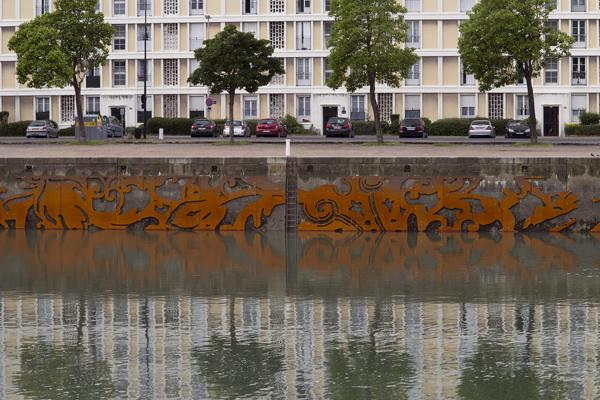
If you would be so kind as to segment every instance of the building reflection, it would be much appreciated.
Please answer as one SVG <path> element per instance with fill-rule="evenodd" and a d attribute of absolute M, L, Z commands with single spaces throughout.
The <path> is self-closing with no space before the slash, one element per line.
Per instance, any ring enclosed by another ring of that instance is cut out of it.
<path fill-rule="evenodd" d="M 103 383 L 101 397 L 134 398 L 206 398 L 227 397 L 316 398 L 341 397 L 350 392 L 354 398 L 457 398 L 475 398 L 507 385 L 546 396 L 580 398 L 600 395 L 600 376 L 595 367 L 600 359 L 598 303 L 600 279 L 598 241 L 596 236 L 443 234 L 302 234 L 292 236 L 237 232 L 219 234 L 212 232 L 99 232 L 0 230 L 3 260 L 0 271 L 0 398 L 45 396 L 34 392 L 31 383 L 48 353 L 74 364 L 83 376 Z M 475 373 L 481 365 L 508 365 L 509 375 L 499 370 L 493 380 Z M 62 391 L 74 397 L 89 396 L 93 388 L 76 381 Z"/>

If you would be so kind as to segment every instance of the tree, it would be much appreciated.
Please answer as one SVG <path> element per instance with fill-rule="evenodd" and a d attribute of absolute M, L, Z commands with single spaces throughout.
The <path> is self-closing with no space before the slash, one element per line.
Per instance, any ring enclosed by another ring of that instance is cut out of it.
<path fill-rule="evenodd" d="M 230 143 L 233 143 L 233 109 L 236 89 L 245 90 L 250 93 L 255 93 L 260 87 L 268 84 L 275 75 L 285 73 L 280 60 L 272 56 L 274 49 L 266 39 L 256 39 L 253 33 L 239 32 L 234 25 L 227 25 L 224 30 L 215 35 L 213 39 L 203 40 L 204 47 L 195 50 L 195 57 L 199 62 L 199 67 L 188 77 L 188 82 L 209 86 L 212 94 L 227 92 L 229 96 Z"/>
<path fill-rule="evenodd" d="M 469 18 L 460 24 L 461 37 L 458 41 L 458 49 L 466 72 L 472 74 L 478 80 L 479 90 L 483 92 L 508 85 L 514 85 L 518 79 L 525 79 L 527 87 L 530 117 L 530 135 L 532 144 L 537 143 L 536 116 L 535 111 L 532 80 L 540 74 L 541 69 L 545 67 L 547 57 L 555 60 L 571 54 L 569 50 L 574 39 L 565 33 L 545 25 L 552 7 L 547 0 L 481 0 L 468 14 Z"/>
<path fill-rule="evenodd" d="M 410 68 L 421 58 L 414 53 L 414 48 L 401 48 L 401 44 L 408 40 L 407 30 L 408 26 L 404 21 L 405 8 L 398 4 L 396 0 L 331 0 L 330 16 L 335 19 L 328 44 L 330 49 L 329 64 L 333 72 L 327 83 L 330 88 L 337 89 L 344 85 L 350 93 L 368 85 L 370 90 L 369 97 L 374 116 L 378 144 L 383 142 L 379 110 L 375 90 L 376 82 L 381 81 L 391 87 L 400 87 L 400 79 L 406 79 Z"/>
<path fill-rule="evenodd" d="M 110 44 L 115 31 L 112 25 L 104 22 L 104 15 L 94 9 L 98 0 L 55 0 L 55 11 L 46 13 L 20 25 L 13 37 L 9 40 L 8 48 L 16 53 L 18 61 L 16 71 L 18 82 L 32 88 L 40 88 L 47 86 L 63 88 L 69 85 L 73 86 L 75 93 L 77 115 L 80 128 L 84 126 L 81 99 L 81 85 L 87 71 L 102 65 L 108 56 Z M 81 129 L 80 142 L 86 141 L 84 129 Z"/>

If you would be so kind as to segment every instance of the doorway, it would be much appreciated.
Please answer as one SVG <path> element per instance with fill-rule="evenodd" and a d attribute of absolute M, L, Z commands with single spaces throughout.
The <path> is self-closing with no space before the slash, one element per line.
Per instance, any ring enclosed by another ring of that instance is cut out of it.
<path fill-rule="evenodd" d="M 543 136 L 559 136 L 559 106 L 543 106 Z"/>
<path fill-rule="evenodd" d="M 122 127 L 124 128 L 126 127 L 125 120 L 125 108 L 121 107 L 112 107 L 110 108 L 111 112 L 111 116 L 113 116 L 117 118 L 120 122 Z"/>
<path fill-rule="evenodd" d="M 338 107 L 325 107 L 324 105 L 323 110 L 323 122 L 322 129 L 323 133 L 326 125 L 329 119 L 329 118 L 338 116 Z"/>

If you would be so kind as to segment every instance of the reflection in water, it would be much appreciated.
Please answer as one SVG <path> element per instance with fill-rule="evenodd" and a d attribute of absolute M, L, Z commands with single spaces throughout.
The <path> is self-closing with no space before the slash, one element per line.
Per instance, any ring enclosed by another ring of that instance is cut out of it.
<path fill-rule="evenodd" d="M 0 247 L 3 257 L 0 274 L 0 397 L 55 398 L 234 398 L 246 397 L 293 398 L 580 398 L 600 396 L 600 376 L 595 365 L 600 358 L 599 329 L 600 246 L 597 236 L 502 234 L 339 234 L 303 233 L 293 236 L 238 232 L 100 232 L 0 230 Z"/>

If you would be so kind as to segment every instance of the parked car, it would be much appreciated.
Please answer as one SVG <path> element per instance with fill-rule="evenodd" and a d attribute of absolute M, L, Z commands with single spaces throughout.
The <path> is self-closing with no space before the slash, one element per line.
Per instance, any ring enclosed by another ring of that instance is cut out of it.
<path fill-rule="evenodd" d="M 475 120 L 470 124 L 469 131 L 469 138 L 474 137 L 479 137 L 483 136 L 495 138 L 495 129 L 489 120 Z"/>
<path fill-rule="evenodd" d="M 506 124 L 506 128 L 505 137 L 508 138 L 514 138 L 518 137 L 529 138 L 530 136 L 530 128 L 526 121 L 520 120 L 511 120 Z"/>
<path fill-rule="evenodd" d="M 234 120 L 233 122 L 234 130 L 233 134 L 235 138 L 235 136 L 250 137 L 251 133 L 249 126 L 242 120 Z M 223 136 L 229 136 L 230 123 L 229 119 L 225 125 L 223 131 Z"/>
<path fill-rule="evenodd" d="M 43 137 L 47 138 L 52 137 L 59 138 L 59 130 L 58 126 L 51 121 L 47 120 L 35 120 L 30 123 L 26 129 L 26 138 L 37 137 Z"/>
<path fill-rule="evenodd" d="M 119 137 L 123 138 L 123 134 L 124 130 L 120 122 L 116 117 L 112 116 L 102 116 L 103 126 L 107 126 L 107 137 Z"/>
<path fill-rule="evenodd" d="M 428 136 L 428 129 L 423 119 L 419 118 L 405 118 L 402 122 L 400 126 L 399 133 L 399 138 L 414 136 L 418 137 L 427 138 Z"/>
<path fill-rule="evenodd" d="M 355 135 L 352 124 L 349 118 L 331 117 L 328 121 L 325 127 L 325 136 L 327 137 L 339 135 L 343 135 L 348 137 L 352 139 Z"/>
<path fill-rule="evenodd" d="M 287 137 L 287 130 L 285 126 L 280 119 L 276 118 L 270 118 L 268 119 L 263 119 L 258 122 L 255 133 L 256 137 L 264 136 L 268 136 Z"/>
<path fill-rule="evenodd" d="M 214 121 L 207 119 L 198 119 L 194 121 L 191 127 L 191 137 L 202 136 L 217 137 L 218 135 L 216 123 Z"/>

